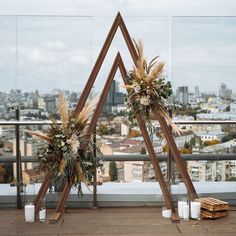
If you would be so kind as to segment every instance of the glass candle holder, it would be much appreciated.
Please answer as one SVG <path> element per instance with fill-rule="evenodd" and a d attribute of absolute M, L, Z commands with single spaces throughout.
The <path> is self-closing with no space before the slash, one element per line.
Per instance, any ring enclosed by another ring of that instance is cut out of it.
<path fill-rule="evenodd" d="M 33 223 L 35 220 L 35 207 L 33 203 L 29 202 L 25 204 L 24 210 L 25 218 L 25 222 Z"/>
<path fill-rule="evenodd" d="M 184 206 L 187 206 L 188 205 L 188 201 L 186 197 L 182 197 L 178 202 L 178 212 L 179 218 L 183 218 L 183 210 Z"/>
<path fill-rule="evenodd" d="M 201 204 L 200 199 L 195 199 L 195 201 L 191 202 L 191 218 L 193 219 L 200 220 L 201 208 Z"/>
<path fill-rule="evenodd" d="M 187 205 L 183 205 L 183 220 L 185 221 L 189 221 L 189 213 L 190 209 L 189 208 L 189 204 L 185 204 Z"/>
<path fill-rule="evenodd" d="M 167 209 L 166 207 L 162 207 L 162 217 L 167 218 L 171 218 L 172 213 L 171 209 Z"/>
<path fill-rule="evenodd" d="M 41 198 L 43 199 L 40 199 L 40 203 L 39 218 L 39 222 L 45 222 L 46 220 L 46 203 L 45 198 Z"/>

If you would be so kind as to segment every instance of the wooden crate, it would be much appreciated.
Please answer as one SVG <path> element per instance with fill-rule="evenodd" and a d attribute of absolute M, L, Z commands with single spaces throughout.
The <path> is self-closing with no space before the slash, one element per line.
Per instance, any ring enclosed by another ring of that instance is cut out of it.
<path fill-rule="evenodd" d="M 214 198 L 208 197 L 204 198 L 202 198 L 200 199 L 201 203 L 201 208 L 205 209 L 212 212 L 220 211 L 224 211 L 229 209 L 229 205 L 228 203 Z"/>
<path fill-rule="evenodd" d="M 227 216 L 228 212 L 228 210 L 216 211 L 209 211 L 205 209 L 202 208 L 201 211 L 201 218 L 204 219 L 215 219 Z"/>

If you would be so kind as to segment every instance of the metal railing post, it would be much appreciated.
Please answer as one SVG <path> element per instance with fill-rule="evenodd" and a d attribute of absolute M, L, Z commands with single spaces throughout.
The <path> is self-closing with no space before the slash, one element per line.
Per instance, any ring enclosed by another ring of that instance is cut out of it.
<path fill-rule="evenodd" d="M 16 137 L 16 164 L 17 182 L 17 209 L 21 209 L 22 208 L 21 197 L 22 180 L 21 165 L 21 161 L 20 144 L 20 125 L 18 124 L 15 125 Z M 16 120 L 19 121 L 20 119 L 20 115 L 19 106 L 17 106 L 15 111 L 16 113 Z"/>

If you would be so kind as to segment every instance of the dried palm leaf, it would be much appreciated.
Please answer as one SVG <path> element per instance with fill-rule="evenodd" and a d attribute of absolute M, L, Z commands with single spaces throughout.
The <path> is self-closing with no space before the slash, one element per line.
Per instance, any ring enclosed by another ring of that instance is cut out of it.
<path fill-rule="evenodd" d="M 58 108 L 62 123 L 62 127 L 65 128 L 66 128 L 69 122 L 69 115 L 68 104 L 65 98 L 64 93 L 60 92 L 59 95 L 58 104 Z"/>
<path fill-rule="evenodd" d="M 141 41 L 142 40 L 138 40 L 138 41 L 137 43 L 134 39 L 134 42 L 138 55 L 137 63 L 135 68 L 134 69 L 135 75 L 136 73 L 138 78 L 142 78 L 145 77 L 145 69 L 147 66 L 146 60 L 143 57 L 143 45 Z"/>
<path fill-rule="evenodd" d="M 165 63 L 161 62 L 157 63 L 159 64 L 154 65 L 154 68 L 150 70 L 150 72 L 147 76 L 147 80 L 146 78 L 147 83 L 151 83 L 154 79 L 155 80 L 161 76 L 163 72 L 163 70 Z"/>
<path fill-rule="evenodd" d="M 40 131 L 33 131 L 29 130 L 25 130 L 23 131 L 34 136 L 38 137 L 47 141 L 50 142 L 52 141 L 49 137 L 42 132 Z"/>
<path fill-rule="evenodd" d="M 63 159 L 62 158 L 59 168 L 58 176 L 61 176 L 62 175 L 67 164 L 67 160 Z"/>
<path fill-rule="evenodd" d="M 182 133 L 186 132 L 185 131 L 177 126 L 170 117 L 168 113 L 163 107 L 159 106 L 158 107 L 158 108 L 160 112 L 160 113 L 165 119 L 168 125 L 172 127 L 173 132 L 179 135 L 179 137 Z"/>

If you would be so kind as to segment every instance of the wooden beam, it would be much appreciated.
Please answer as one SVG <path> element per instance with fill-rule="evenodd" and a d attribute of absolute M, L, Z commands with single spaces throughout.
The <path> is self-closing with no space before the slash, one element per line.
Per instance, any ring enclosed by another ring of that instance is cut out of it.
<path fill-rule="evenodd" d="M 48 174 L 44 179 L 41 186 L 39 191 L 34 201 L 35 209 L 35 216 L 37 219 L 40 208 L 40 205 L 41 201 L 45 196 L 49 187 L 50 187 L 50 177 Z"/>
<path fill-rule="evenodd" d="M 132 108 L 135 115 L 142 133 L 144 140 L 146 146 L 150 157 L 151 162 L 153 165 L 156 177 L 162 190 L 163 195 L 166 202 L 167 208 L 171 209 L 173 213 L 175 210 L 172 202 L 171 199 L 167 184 L 166 183 L 156 156 L 153 146 L 146 128 L 145 123 L 142 118 L 138 111 L 135 111 L 135 109 L 133 105 Z M 126 85 L 128 85 L 127 76 L 127 72 L 124 65 L 123 61 L 120 55 L 118 53 L 119 57 L 119 68 L 121 72 L 121 74 Z M 134 101 L 131 101 L 131 104 L 134 104 Z"/>
<path fill-rule="evenodd" d="M 187 169 L 181 157 L 178 149 L 172 135 L 165 119 L 162 115 L 158 110 L 158 108 L 153 106 L 152 108 L 152 112 L 154 113 L 156 117 L 159 122 L 170 149 L 177 166 L 178 169 L 181 175 L 186 186 L 189 197 L 193 200 L 196 198 L 196 192 L 191 180 L 187 171 Z"/>

